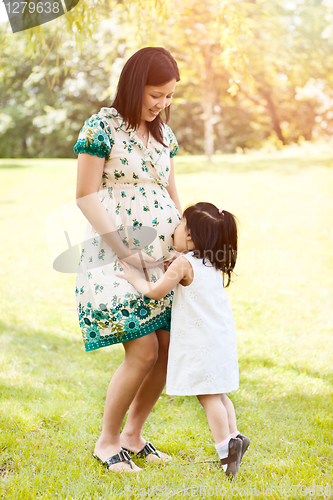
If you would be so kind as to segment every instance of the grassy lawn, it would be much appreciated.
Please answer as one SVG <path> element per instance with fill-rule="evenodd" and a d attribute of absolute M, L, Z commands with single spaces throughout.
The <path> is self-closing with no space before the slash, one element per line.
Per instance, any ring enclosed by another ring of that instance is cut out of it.
<path fill-rule="evenodd" d="M 91 458 L 94 443 L 100 431 L 105 394 L 110 378 L 124 356 L 120 344 L 85 354 L 75 310 L 74 285 L 76 275 L 56 273 L 52 268 L 45 238 L 45 219 L 58 207 L 73 200 L 75 195 L 76 160 L 0 160 L 0 229 L 1 233 L 0 274 L 1 313 L 0 318 L 0 385 L 0 499 L 36 499 L 217 498 L 333 498 L 332 467 L 333 397 L 333 156 L 323 155 L 287 158 L 278 156 L 218 156 L 210 166 L 203 157 L 176 157 L 177 183 L 183 206 L 198 201 L 210 201 L 233 212 L 240 219 L 240 245 L 235 282 L 228 290 L 237 326 L 240 370 L 240 389 L 231 396 L 236 409 L 239 430 L 251 438 L 251 444 L 242 464 L 237 481 L 230 484 L 214 461 L 217 457 L 203 410 L 194 397 L 170 397 L 163 393 L 149 418 L 145 428 L 145 437 L 173 457 L 172 463 L 164 466 L 143 465 L 144 471 L 137 475 L 109 473 Z"/>

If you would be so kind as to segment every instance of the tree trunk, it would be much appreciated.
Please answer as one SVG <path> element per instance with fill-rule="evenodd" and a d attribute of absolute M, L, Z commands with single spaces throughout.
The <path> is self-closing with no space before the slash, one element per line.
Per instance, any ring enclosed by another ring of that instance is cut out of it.
<path fill-rule="evenodd" d="M 276 109 L 270 94 L 267 90 L 261 89 L 260 88 L 260 92 L 266 101 L 266 105 L 267 109 L 272 121 L 272 125 L 275 132 L 278 138 L 282 143 L 284 145 L 288 144 L 282 133 L 278 117 L 277 116 Z"/>
<path fill-rule="evenodd" d="M 213 116 L 213 103 L 212 99 L 209 99 L 209 95 L 207 95 L 205 100 L 203 104 L 204 108 L 204 136 L 205 150 L 205 154 L 209 163 L 213 162 L 212 161 L 212 156 L 214 153 L 214 135 L 213 125 L 214 121 Z"/>

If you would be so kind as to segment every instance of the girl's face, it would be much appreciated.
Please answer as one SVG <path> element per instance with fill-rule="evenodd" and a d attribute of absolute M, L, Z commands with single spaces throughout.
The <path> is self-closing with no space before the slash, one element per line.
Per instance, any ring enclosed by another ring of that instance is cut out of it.
<path fill-rule="evenodd" d="M 189 230 L 186 227 L 186 220 L 183 216 L 179 224 L 174 231 L 173 246 L 176 251 L 181 252 L 189 250 L 194 249 L 194 246 L 190 236 Z"/>
<path fill-rule="evenodd" d="M 161 86 L 156 86 L 146 85 L 144 89 L 143 98 L 142 108 L 141 113 L 141 122 L 146 121 L 151 122 L 157 117 L 160 112 L 171 104 L 172 99 L 175 89 L 176 83 L 176 79 L 174 79 L 169 82 Z"/>

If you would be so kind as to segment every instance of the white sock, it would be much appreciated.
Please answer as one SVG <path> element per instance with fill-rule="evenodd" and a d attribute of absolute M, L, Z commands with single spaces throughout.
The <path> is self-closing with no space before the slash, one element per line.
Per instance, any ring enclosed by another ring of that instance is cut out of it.
<path fill-rule="evenodd" d="M 220 459 L 226 458 L 228 455 L 229 450 L 229 446 L 230 436 L 229 437 L 220 443 L 216 444 L 215 446 L 216 448 Z M 227 468 L 227 464 L 223 465 L 222 466 L 224 471 L 226 472 Z"/>
<path fill-rule="evenodd" d="M 230 434 L 230 438 L 235 438 L 239 435 L 237 434 L 240 434 L 238 430 L 234 431 L 236 432 Z"/>

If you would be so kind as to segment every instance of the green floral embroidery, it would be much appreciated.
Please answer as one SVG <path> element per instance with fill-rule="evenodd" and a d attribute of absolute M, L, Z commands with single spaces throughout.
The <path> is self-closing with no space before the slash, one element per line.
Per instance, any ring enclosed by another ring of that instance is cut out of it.
<path fill-rule="evenodd" d="M 133 227 L 136 228 L 141 228 L 143 224 L 136 219 L 133 219 Z"/>
<path fill-rule="evenodd" d="M 152 221 L 153 228 L 154 227 L 156 227 L 159 223 L 160 222 L 156 219 L 158 218 L 154 218 Z"/>
<path fill-rule="evenodd" d="M 163 299 L 164 307 L 160 310 L 160 301 L 154 301 L 140 294 L 136 295 L 128 293 L 125 294 L 126 299 L 122 302 L 115 294 L 110 305 L 102 303 L 94 310 L 90 301 L 85 306 L 79 303 L 78 308 L 79 319 L 86 351 L 90 351 L 108 345 L 136 338 L 138 333 L 146 334 L 159 328 L 169 328 L 170 322 L 173 291 Z"/>
<path fill-rule="evenodd" d="M 137 309 L 136 310 L 136 314 L 141 320 L 141 318 L 145 318 L 149 316 L 151 314 L 150 309 L 149 307 L 142 302 L 141 302 Z"/>
<path fill-rule="evenodd" d="M 146 165 L 145 159 L 144 161 L 142 158 L 141 163 L 142 167 L 141 167 L 143 172 L 148 172 L 148 167 Z"/>
<path fill-rule="evenodd" d="M 105 255 L 105 251 L 106 250 L 102 249 L 99 251 L 98 258 L 98 259 L 103 260 L 104 260 Z"/>
<path fill-rule="evenodd" d="M 145 252 L 150 255 L 153 253 L 154 247 L 153 245 L 148 245 L 150 246 L 146 246 L 144 249 Z"/>
<path fill-rule="evenodd" d="M 86 331 L 86 335 L 87 339 L 89 339 L 90 342 L 95 342 L 99 341 L 100 337 L 100 334 L 98 328 L 96 324 L 92 324 L 94 325 L 88 327 Z"/>
<path fill-rule="evenodd" d="M 122 177 L 123 177 L 126 175 L 122 172 L 124 171 L 119 171 L 115 169 L 114 172 L 115 179 L 118 180 Z"/>
<path fill-rule="evenodd" d="M 124 328 L 127 333 L 133 333 L 139 330 L 140 324 L 137 318 L 134 314 L 131 314 L 127 320 L 125 322 Z"/>
<path fill-rule="evenodd" d="M 107 183 L 104 181 L 108 179 L 108 173 L 104 172 L 102 176 L 102 180 L 103 178 L 104 180 L 102 183 L 102 187 L 105 188 L 106 188 L 107 184 Z"/>
<path fill-rule="evenodd" d="M 110 155 L 114 142 L 111 136 L 111 130 L 107 123 L 97 114 L 96 114 L 86 120 L 80 132 L 78 140 L 74 147 L 74 151 L 76 154 L 85 153 L 108 159 Z"/>
<path fill-rule="evenodd" d="M 123 165 L 128 165 L 128 161 L 127 158 L 121 158 L 120 160 Z"/>

